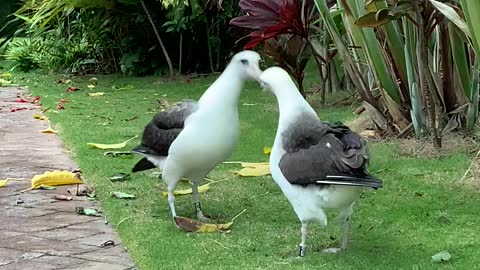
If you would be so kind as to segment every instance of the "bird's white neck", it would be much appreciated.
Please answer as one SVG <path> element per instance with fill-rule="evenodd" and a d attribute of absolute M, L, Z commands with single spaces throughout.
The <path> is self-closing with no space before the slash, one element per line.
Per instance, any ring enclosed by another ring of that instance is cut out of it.
<path fill-rule="evenodd" d="M 299 115 L 309 112 L 317 115 L 308 103 L 302 96 L 299 91 L 292 91 L 297 87 L 287 86 L 285 88 L 275 93 L 278 101 L 279 111 L 280 114 L 277 131 L 274 143 L 270 157 L 270 162 L 273 166 L 271 169 L 273 178 L 282 190 L 286 196 L 290 198 L 293 192 L 290 183 L 286 180 L 278 167 L 280 160 L 285 152 L 283 148 L 283 132 L 291 126 L 295 122 L 301 120 Z"/>
<path fill-rule="evenodd" d="M 222 107 L 226 107 L 237 108 L 241 91 L 242 89 L 244 80 L 241 75 L 239 69 L 236 65 L 230 64 L 211 86 L 209 87 L 198 101 L 200 108 L 203 106 Z"/>
<path fill-rule="evenodd" d="M 275 94 L 277 98 L 278 102 L 279 114 L 279 123 L 277 131 L 277 137 L 295 121 L 301 120 L 298 116 L 305 113 L 308 113 L 316 116 L 316 113 L 313 109 L 303 97 L 299 91 L 294 91 L 295 88 L 288 86 L 286 88 L 279 91 Z"/>

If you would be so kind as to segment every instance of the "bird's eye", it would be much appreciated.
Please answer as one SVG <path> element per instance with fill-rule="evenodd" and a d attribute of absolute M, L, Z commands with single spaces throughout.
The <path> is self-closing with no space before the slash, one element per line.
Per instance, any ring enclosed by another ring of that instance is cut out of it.
<path fill-rule="evenodd" d="M 248 65 L 248 60 L 244 59 L 242 59 L 241 62 L 242 64 L 247 65 Z"/>

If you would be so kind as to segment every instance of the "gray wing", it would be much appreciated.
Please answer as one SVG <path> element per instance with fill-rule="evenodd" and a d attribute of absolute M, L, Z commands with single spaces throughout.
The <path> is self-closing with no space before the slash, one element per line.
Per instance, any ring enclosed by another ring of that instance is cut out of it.
<path fill-rule="evenodd" d="M 148 154 L 163 156 L 167 156 L 169 148 L 172 143 L 183 129 L 185 121 L 190 115 L 198 109 L 198 105 L 196 101 L 190 100 L 186 100 L 177 103 L 171 108 L 165 111 L 158 113 L 146 126 L 143 133 L 141 145 L 133 150 L 141 150 L 141 152 L 149 152 Z"/>
<path fill-rule="evenodd" d="M 315 118 L 304 114 L 300 122 L 295 123 L 282 134 L 283 138 L 283 146 L 286 152 L 282 157 L 278 165 L 284 176 L 290 183 L 298 185 L 325 184 L 352 185 L 370 186 L 374 185 L 378 188 L 381 183 L 381 181 L 369 175 L 366 169 L 369 157 L 366 143 L 360 136 L 354 133 L 347 127 L 340 124 L 333 124 L 319 121 Z"/>

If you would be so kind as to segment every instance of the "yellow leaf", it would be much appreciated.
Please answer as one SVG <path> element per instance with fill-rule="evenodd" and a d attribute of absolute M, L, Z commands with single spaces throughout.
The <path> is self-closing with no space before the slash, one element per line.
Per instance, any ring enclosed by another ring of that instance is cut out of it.
<path fill-rule="evenodd" d="M 95 97 L 100 96 L 104 96 L 104 92 L 97 92 L 93 93 L 88 93 L 87 92 L 88 96 Z"/>
<path fill-rule="evenodd" d="M 233 222 L 228 222 L 230 223 L 220 224 L 213 224 L 205 223 L 198 227 L 196 232 L 201 232 L 206 233 L 210 232 L 223 231 L 229 230 L 230 228 L 233 224 Z"/>
<path fill-rule="evenodd" d="M 174 193 L 175 196 L 180 195 L 185 195 L 192 194 L 192 190 L 190 187 L 189 189 L 179 190 L 175 190 Z M 209 189 L 209 185 L 210 183 L 204 185 L 202 185 L 198 187 L 198 192 L 200 193 L 204 193 L 208 191 Z M 164 197 L 168 197 L 168 192 L 164 192 L 166 191 L 162 192 L 162 193 Z"/>
<path fill-rule="evenodd" d="M 42 120 L 47 120 L 48 118 L 44 116 L 39 114 L 40 113 L 35 113 L 33 116 L 34 119 L 38 119 L 44 121 Z"/>
<path fill-rule="evenodd" d="M 270 147 L 265 146 L 263 149 L 263 153 L 266 155 L 270 154 L 272 150 L 272 148 Z"/>
<path fill-rule="evenodd" d="M 241 164 L 243 168 L 237 171 L 234 171 L 234 173 L 244 177 L 253 176 L 260 176 L 269 175 L 270 173 L 269 163 L 252 163 L 242 162 Z"/>
<path fill-rule="evenodd" d="M 8 181 L 8 179 L 4 179 L 6 180 L 0 180 L 0 188 L 6 185 Z"/>
<path fill-rule="evenodd" d="M 59 132 L 51 128 L 50 122 L 48 122 L 48 128 L 40 131 L 40 133 L 54 134 Z"/>
<path fill-rule="evenodd" d="M 83 182 L 81 178 L 78 174 L 67 171 L 48 171 L 41 175 L 36 175 L 32 178 L 31 182 L 31 189 L 35 189 L 40 187 L 41 185 L 52 186 L 67 185 L 78 184 L 82 184 Z"/>
<path fill-rule="evenodd" d="M 0 78 L 0 85 L 5 86 L 7 86 L 11 84 L 12 82 L 13 81 L 8 81 Z"/>
<path fill-rule="evenodd" d="M 232 226 L 233 225 L 233 221 L 228 223 L 222 224 L 212 224 L 194 220 L 188 218 L 177 216 L 174 218 L 177 225 L 177 226 L 189 232 L 199 232 L 203 233 L 216 232 L 225 231 L 229 230 Z"/>
<path fill-rule="evenodd" d="M 91 89 L 95 88 L 95 85 L 90 84 L 86 86 L 91 90 Z"/>
<path fill-rule="evenodd" d="M 8 72 L 7 72 L 3 73 L 0 75 L 1 78 L 10 78 L 14 76 L 10 73 Z"/>
<path fill-rule="evenodd" d="M 106 149 L 115 149 L 124 148 L 127 144 L 130 141 L 138 137 L 139 136 L 135 136 L 121 143 L 113 144 L 107 144 L 91 143 L 87 143 L 87 145 L 93 148 Z"/>
<path fill-rule="evenodd" d="M 47 127 L 49 128 L 40 131 L 41 133 L 54 134 L 58 133 L 58 131 L 54 130 L 50 127 Z"/>

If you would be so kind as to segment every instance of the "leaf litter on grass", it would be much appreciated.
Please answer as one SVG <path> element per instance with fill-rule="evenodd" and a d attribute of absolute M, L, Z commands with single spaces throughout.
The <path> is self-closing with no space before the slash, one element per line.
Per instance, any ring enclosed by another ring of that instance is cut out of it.
<path fill-rule="evenodd" d="M 104 149 L 102 150 L 111 149 L 118 149 L 126 147 L 127 144 L 134 139 L 135 139 L 139 136 L 137 135 L 123 142 L 114 144 L 110 144 L 92 143 L 87 143 L 87 145 L 93 148 Z"/>

